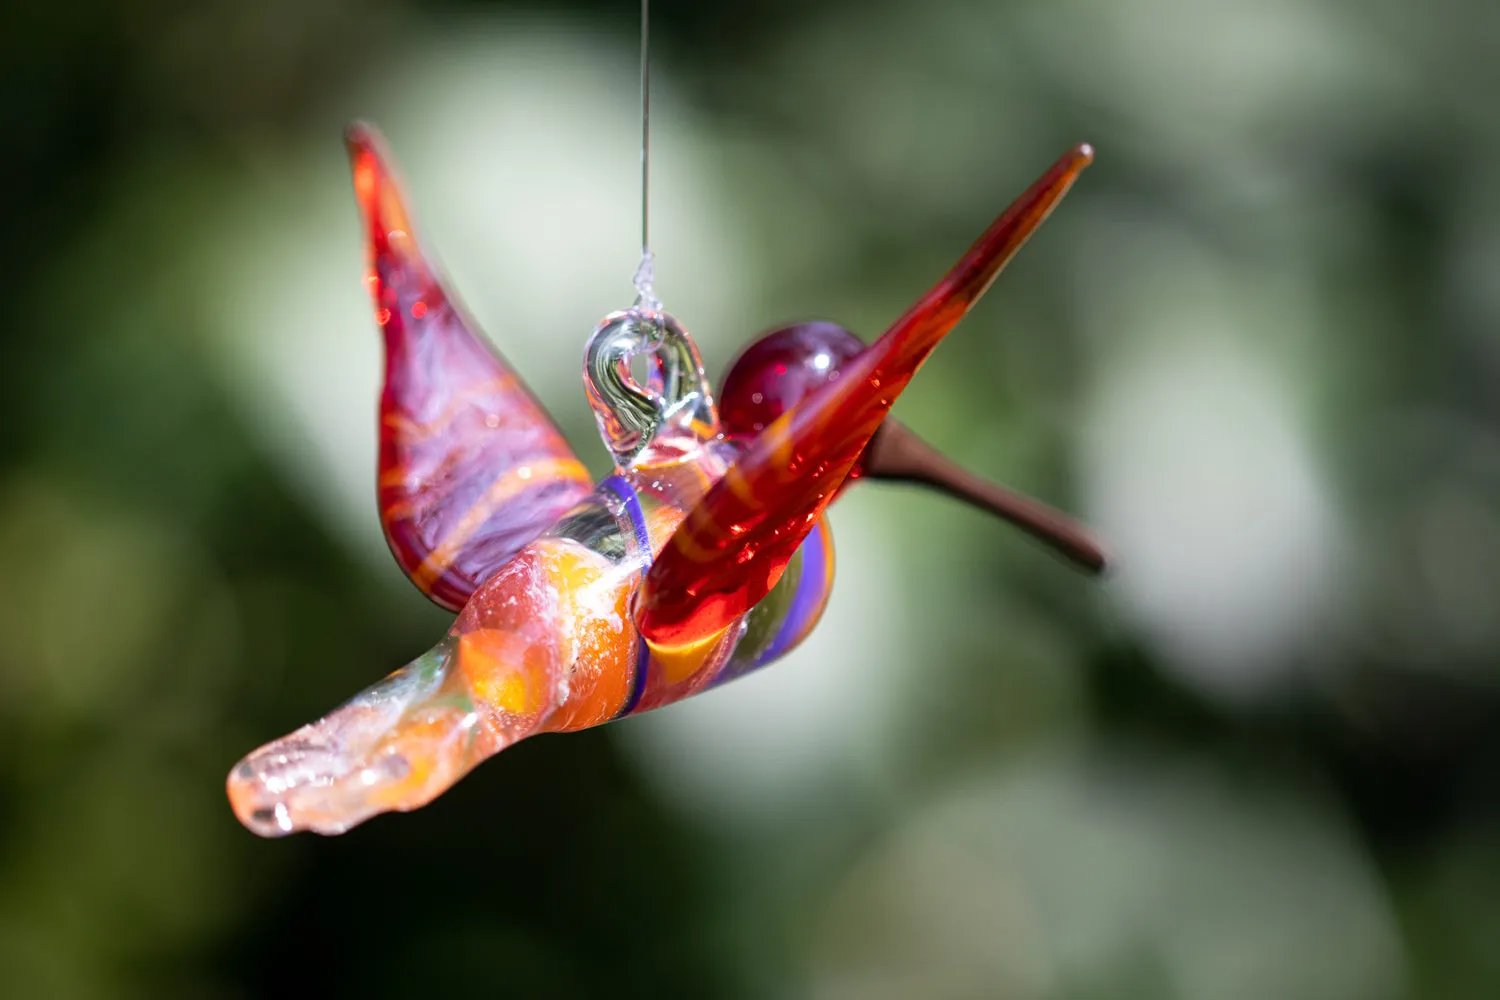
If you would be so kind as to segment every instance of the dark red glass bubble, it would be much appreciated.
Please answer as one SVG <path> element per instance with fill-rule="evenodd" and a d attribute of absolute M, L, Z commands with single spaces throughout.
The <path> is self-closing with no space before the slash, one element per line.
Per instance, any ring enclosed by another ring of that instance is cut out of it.
<path fill-rule="evenodd" d="M 809 394 L 838 376 L 848 361 L 865 350 L 866 346 L 856 335 L 836 323 L 819 321 L 792 325 L 775 330 L 747 347 L 731 366 L 718 396 L 721 424 L 726 434 L 735 437 L 752 437 Z"/>

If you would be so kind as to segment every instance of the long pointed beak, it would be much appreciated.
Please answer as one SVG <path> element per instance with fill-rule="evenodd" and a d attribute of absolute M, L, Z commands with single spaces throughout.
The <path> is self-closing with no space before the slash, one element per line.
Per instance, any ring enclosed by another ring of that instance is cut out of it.
<path fill-rule="evenodd" d="M 898 421 L 888 417 L 873 439 L 862 460 L 865 478 L 914 483 L 931 487 L 988 512 L 1020 528 L 1091 574 L 1103 573 L 1109 563 L 1106 554 L 1087 529 L 1064 514 L 1039 501 L 980 478 L 959 466 Z"/>

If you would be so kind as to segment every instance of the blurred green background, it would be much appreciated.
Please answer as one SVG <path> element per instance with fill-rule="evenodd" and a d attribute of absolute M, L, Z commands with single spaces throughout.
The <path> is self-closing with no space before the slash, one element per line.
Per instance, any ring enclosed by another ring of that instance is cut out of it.
<path fill-rule="evenodd" d="M 1099 586 L 966 507 L 897 488 L 862 487 L 835 509 L 840 586 L 818 635 L 784 664 L 695 701 L 600 730 L 520 744 L 419 814 L 380 818 L 342 838 L 259 841 L 234 822 L 222 782 L 238 756 L 312 718 L 429 646 L 449 620 L 405 583 L 383 547 L 372 494 L 378 353 L 339 127 L 366 116 L 386 130 L 431 243 L 491 337 L 527 375 L 596 472 L 604 463 L 578 381 L 583 339 L 600 316 L 629 302 L 636 251 L 636 6 L 629 0 L 516 5 L 448 2 L 23 0 L 0 13 L 5 363 L 0 372 L 0 994 L 23 998 L 343 996 L 1389 1000 L 1500 996 L 1500 313 L 1500 6 L 1480 0 L 1140 0 L 654 3 L 657 288 L 700 342 L 714 375 L 759 329 L 820 316 L 878 335 L 1056 155 L 1078 140 L 1096 145 L 1097 164 L 900 401 L 898 415 L 973 468 L 1081 513 L 1113 545 L 1119 571 Z"/>

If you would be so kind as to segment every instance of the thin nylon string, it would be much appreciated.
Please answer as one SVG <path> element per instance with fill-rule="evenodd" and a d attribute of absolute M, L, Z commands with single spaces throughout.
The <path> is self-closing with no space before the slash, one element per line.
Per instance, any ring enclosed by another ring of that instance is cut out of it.
<path fill-rule="evenodd" d="M 659 311 L 663 306 L 654 293 L 654 259 L 649 242 L 649 192 L 650 122 L 649 27 L 649 0 L 642 0 L 641 5 L 641 139 L 641 259 L 633 280 L 637 293 L 636 306 Z"/>

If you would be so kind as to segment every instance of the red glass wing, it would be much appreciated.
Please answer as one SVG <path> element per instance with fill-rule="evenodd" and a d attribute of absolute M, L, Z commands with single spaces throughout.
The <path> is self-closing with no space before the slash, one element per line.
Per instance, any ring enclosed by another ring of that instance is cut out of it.
<path fill-rule="evenodd" d="M 347 134 L 357 200 L 366 225 L 370 251 L 369 283 L 385 345 L 385 380 L 380 402 L 378 499 L 385 535 L 398 562 L 413 583 L 436 602 L 455 611 L 484 580 L 588 493 L 590 478 L 542 406 L 468 318 L 418 244 L 396 177 L 376 132 L 356 125 Z"/>
<path fill-rule="evenodd" d="M 847 362 L 840 378 L 820 388 L 768 426 L 683 521 L 649 571 L 636 608 L 637 627 L 653 643 L 671 647 L 699 641 L 722 630 L 771 591 L 792 556 L 839 489 L 896 398 L 940 340 L 958 323 L 1092 160 L 1092 149 L 1082 144 L 1064 156 L 997 219 L 948 274 L 863 353 Z"/>

